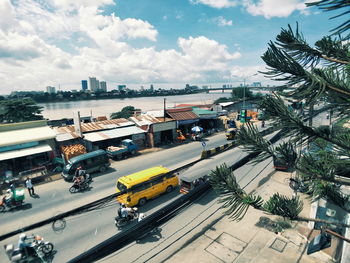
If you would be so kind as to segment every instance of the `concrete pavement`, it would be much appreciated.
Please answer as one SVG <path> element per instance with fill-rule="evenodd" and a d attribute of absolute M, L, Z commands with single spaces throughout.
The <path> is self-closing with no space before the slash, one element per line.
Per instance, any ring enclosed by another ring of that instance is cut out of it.
<path fill-rule="evenodd" d="M 238 263 L 291 262 L 308 262 L 306 263 L 332 262 L 337 250 L 337 242 L 332 241 L 332 245 L 329 249 L 314 253 L 310 255 L 306 255 L 307 247 L 307 238 L 311 239 L 318 233 L 307 228 L 307 223 L 291 222 L 291 228 L 278 232 L 269 231 L 266 227 L 256 226 L 262 217 L 266 217 L 276 222 L 278 217 L 266 214 L 260 211 L 249 208 L 248 212 L 242 221 L 236 222 L 231 220 L 226 216 L 221 216 L 222 212 L 208 224 L 202 228 L 200 232 L 196 233 L 195 238 L 189 238 L 179 249 L 175 250 L 165 259 L 161 262 L 171 263 L 184 262 L 190 263 L 205 262 L 211 263 L 232 262 Z M 288 196 L 294 194 L 285 181 L 291 174 L 283 172 L 273 172 L 265 183 L 261 182 L 256 192 L 266 200 L 275 192 Z M 309 216 L 310 206 L 309 200 L 305 200 L 306 196 L 301 196 L 304 200 L 304 208 L 301 216 Z"/>

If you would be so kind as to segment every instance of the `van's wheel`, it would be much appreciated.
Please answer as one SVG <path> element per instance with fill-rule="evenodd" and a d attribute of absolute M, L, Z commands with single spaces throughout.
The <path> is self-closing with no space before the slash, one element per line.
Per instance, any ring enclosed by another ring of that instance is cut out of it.
<path fill-rule="evenodd" d="M 141 206 L 145 205 L 147 201 L 147 199 L 146 198 L 142 198 L 138 201 L 138 205 Z"/>
<path fill-rule="evenodd" d="M 106 171 L 106 167 L 105 166 L 101 166 L 99 170 L 102 174 L 104 172 Z"/>
<path fill-rule="evenodd" d="M 173 186 L 171 185 L 166 188 L 166 193 L 169 193 L 173 191 Z"/>

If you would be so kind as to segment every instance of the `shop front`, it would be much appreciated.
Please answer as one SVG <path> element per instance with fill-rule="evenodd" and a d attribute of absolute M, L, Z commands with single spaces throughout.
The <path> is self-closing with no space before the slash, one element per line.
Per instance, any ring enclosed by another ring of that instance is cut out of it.
<path fill-rule="evenodd" d="M 40 127 L 33 127 L 33 122 L 28 123 L 14 124 L 0 125 L 0 182 L 8 181 L 12 178 L 17 178 L 18 180 L 22 180 L 25 174 L 27 176 L 31 174 L 30 172 L 39 169 L 46 170 L 51 163 L 54 157 L 55 140 L 54 142 L 55 134 L 51 128 L 47 126 L 45 126 L 43 122 L 34 123 Z M 31 128 L 26 128 L 26 124 L 30 127 Z"/>

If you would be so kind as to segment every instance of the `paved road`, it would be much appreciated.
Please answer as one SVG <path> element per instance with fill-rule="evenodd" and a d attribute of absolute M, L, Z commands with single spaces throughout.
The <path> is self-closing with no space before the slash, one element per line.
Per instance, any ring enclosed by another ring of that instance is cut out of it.
<path fill-rule="evenodd" d="M 68 218 L 66 228 L 61 232 L 57 233 L 53 231 L 49 225 L 36 229 L 35 232 L 43 236 L 54 243 L 58 252 L 55 256 L 53 262 L 64 262 L 78 255 L 87 249 L 110 237 L 118 231 L 114 225 L 113 219 L 116 213 L 117 208 L 117 204 L 114 202 L 106 207 L 76 216 Z M 246 155 L 240 149 L 236 148 L 200 162 L 186 171 L 184 173 L 193 174 L 197 173 L 202 174 L 207 173 L 216 166 L 224 162 L 230 164 Z M 151 201 L 139 210 L 149 214 L 181 195 L 177 189 L 171 193 L 160 197 Z M 211 193 L 201 199 L 193 206 L 198 208 L 189 208 L 193 212 L 192 216 L 200 215 L 199 217 L 204 216 L 206 210 L 213 204 L 215 197 L 215 193 Z M 237 174 L 240 181 L 246 178 L 248 182 L 252 176 L 253 177 L 257 174 L 251 169 L 245 169 Z M 171 227 L 163 233 L 167 235 L 180 227 L 185 223 L 173 223 L 170 220 L 166 225 Z M 7 243 L 17 243 L 17 237 L 13 237 L 1 242 L 0 247 Z M 6 256 L 2 250 L 0 256 L 0 262 L 5 262 Z M 139 248 L 137 248 L 139 254 L 143 251 Z M 105 178 L 107 176 L 102 176 L 95 179 Z M 56 208 L 52 208 L 52 212 L 57 211 Z M 145 249 L 151 249 L 148 244 Z M 124 259 L 122 262 L 131 262 Z M 121 262 L 119 260 L 113 262 Z"/>
<path fill-rule="evenodd" d="M 48 218 L 57 214 L 93 201 L 111 194 L 115 193 L 115 183 L 118 177 L 157 165 L 162 165 L 171 169 L 178 167 L 185 163 L 187 163 L 191 160 L 198 159 L 203 148 L 200 142 L 194 142 L 182 145 L 172 148 L 153 153 L 138 156 L 113 163 L 113 167 L 103 174 L 94 174 L 94 181 L 92 185 L 92 189 L 83 193 L 70 194 L 68 190 L 70 183 L 61 180 L 34 187 L 40 198 L 32 198 L 27 195 L 26 205 L 19 209 L 0 214 L 1 226 L 0 235 L 23 227 L 35 222 Z M 206 139 L 207 148 L 215 147 L 227 142 L 224 133 L 220 133 Z"/>

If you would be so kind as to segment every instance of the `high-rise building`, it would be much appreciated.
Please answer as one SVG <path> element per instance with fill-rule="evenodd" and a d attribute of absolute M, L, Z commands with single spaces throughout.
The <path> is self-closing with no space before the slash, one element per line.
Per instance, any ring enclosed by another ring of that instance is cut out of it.
<path fill-rule="evenodd" d="M 49 86 L 46 87 L 46 92 L 51 94 L 56 93 L 55 87 Z"/>
<path fill-rule="evenodd" d="M 100 84 L 100 89 L 106 92 L 107 90 L 107 85 L 106 81 L 101 81 Z"/>
<path fill-rule="evenodd" d="M 82 80 L 81 82 L 82 86 L 82 90 L 85 91 L 88 89 L 88 84 L 87 80 Z"/>
<path fill-rule="evenodd" d="M 89 77 L 89 90 L 95 92 L 93 91 L 97 91 L 99 88 L 99 81 L 95 78 L 97 77 Z"/>

